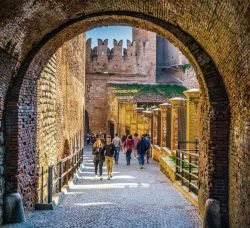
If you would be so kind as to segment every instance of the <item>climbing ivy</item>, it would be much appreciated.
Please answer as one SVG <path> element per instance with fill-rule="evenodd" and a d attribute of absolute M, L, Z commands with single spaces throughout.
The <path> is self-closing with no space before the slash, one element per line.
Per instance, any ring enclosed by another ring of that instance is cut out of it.
<path fill-rule="evenodd" d="M 185 71 L 191 67 L 192 65 L 188 63 L 189 64 L 183 64 L 179 66 L 182 68 L 182 69 L 185 74 Z"/>
<path fill-rule="evenodd" d="M 144 95 L 149 94 L 156 95 L 160 95 L 166 98 L 171 98 L 176 96 L 181 97 L 183 97 L 183 93 L 186 89 L 185 87 L 176 85 L 153 84 L 152 84 L 113 84 L 112 87 L 115 95 L 119 96 L 134 95 Z"/>

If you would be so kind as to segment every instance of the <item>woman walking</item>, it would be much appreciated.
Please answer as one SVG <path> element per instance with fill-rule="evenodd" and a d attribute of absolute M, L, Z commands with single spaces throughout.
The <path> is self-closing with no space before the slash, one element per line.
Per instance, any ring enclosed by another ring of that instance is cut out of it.
<path fill-rule="evenodd" d="M 126 157 L 127 165 L 130 165 L 131 155 L 134 144 L 134 142 L 132 136 L 133 135 L 129 135 L 125 142 L 125 146 L 127 149 L 126 153 Z"/>
<path fill-rule="evenodd" d="M 115 150 L 115 146 L 111 141 L 111 136 L 107 136 L 106 141 L 106 143 L 104 147 L 105 155 L 105 161 L 108 175 L 108 179 L 109 181 L 111 177 L 112 179 L 112 174 L 113 162 Z"/>
<path fill-rule="evenodd" d="M 137 145 L 139 141 L 139 138 L 137 133 L 135 133 L 134 136 L 133 141 L 134 139 L 133 152 L 134 159 L 136 159 L 137 155 Z"/>
<path fill-rule="evenodd" d="M 104 179 L 102 177 L 102 169 L 104 160 L 104 156 L 103 145 L 99 137 L 97 136 L 95 143 L 93 144 L 93 148 L 92 153 L 94 156 L 93 160 L 95 169 L 95 175 L 97 179 L 97 175 L 98 167 L 99 165 L 99 170 L 100 180 Z"/>

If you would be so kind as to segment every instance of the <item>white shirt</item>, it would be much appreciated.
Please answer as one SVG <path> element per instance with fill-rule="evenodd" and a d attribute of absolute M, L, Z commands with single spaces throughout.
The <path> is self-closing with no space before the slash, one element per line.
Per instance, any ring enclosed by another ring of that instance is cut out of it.
<path fill-rule="evenodd" d="M 122 144 L 121 139 L 117 136 L 115 136 L 115 137 L 112 141 L 116 148 L 119 148 L 117 147 L 122 148 Z"/>

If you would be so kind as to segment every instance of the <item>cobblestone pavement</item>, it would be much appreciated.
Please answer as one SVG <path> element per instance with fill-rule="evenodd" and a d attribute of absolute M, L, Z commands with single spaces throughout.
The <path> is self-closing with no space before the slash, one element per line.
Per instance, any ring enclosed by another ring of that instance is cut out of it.
<path fill-rule="evenodd" d="M 97 180 L 93 174 L 94 170 L 91 152 L 89 150 L 85 152 L 84 161 L 84 168 L 79 169 L 79 174 L 76 183 L 72 186 L 62 202 L 52 211 L 36 211 L 29 214 L 25 223 L 5 226 L 6 227 L 48 227 L 84 227 L 121 228 L 125 227 L 128 228 L 132 227 L 155 228 L 161 227 L 178 228 L 201 227 L 200 220 L 196 208 L 189 203 L 172 185 L 170 181 L 159 171 L 159 163 L 150 160 L 150 164 L 146 165 L 144 170 L 140 170 L 138 165 L 137 160 L 132 160 L 131 165 L 127 166 L 125 163 L 125 155 L 120 153 L 120 158 L 119 165 L 114 165 L 113 176 L 112 180 L 106 180 L 108 179 L 104 168 L 104 181 Z"/>

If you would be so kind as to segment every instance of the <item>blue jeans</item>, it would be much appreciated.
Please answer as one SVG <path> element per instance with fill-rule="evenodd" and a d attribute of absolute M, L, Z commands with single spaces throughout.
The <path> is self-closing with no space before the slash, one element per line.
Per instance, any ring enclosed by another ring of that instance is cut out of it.
<path fill-rule="evenodd" d="M 115 153 L 114 157 L 115 159 L 115 163 L 118 164 L 119 157 L 120 149 L 118 146 L 116 149 L 115 147 Z"/>
<path fill-rule="evenodd" d="M 144 166 L 144 158 L 145 154 L 140 154 L 142 153 L 138 154 L 138 157 L 139 165 Z"/>
<path fill-rule="evenodd" d="M 130 164 L 131 157 L 132 149 L 128 149 L 126 153 L 126 157 L 127 165 L 131 165 Z"/>

